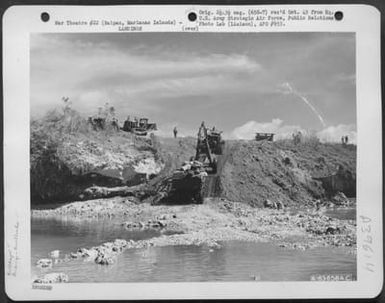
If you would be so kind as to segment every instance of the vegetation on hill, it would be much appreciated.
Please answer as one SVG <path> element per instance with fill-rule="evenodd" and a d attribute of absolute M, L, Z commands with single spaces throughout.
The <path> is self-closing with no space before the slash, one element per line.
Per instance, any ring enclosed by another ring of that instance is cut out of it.
<path fill-rule="evenodd" d="M 136 137 L 131 134 L 115 130 L 107 126 L 104 130 L 95 131 L 87 122 L 87 120 L 75 111 L 70 109 L 60 111 L 56 110 L 48 112 L 42 119 L 31 121 L 30 140 L 31 197 L 33 202 L 47 202 L 68 201 L 76 199 L 85 188 L 95 185 L 108 186 L 118 186 L 124 184 L 137 183 L 143 178 L 156 174 L 162 169 L 163 164 L 151 139 Z"/>

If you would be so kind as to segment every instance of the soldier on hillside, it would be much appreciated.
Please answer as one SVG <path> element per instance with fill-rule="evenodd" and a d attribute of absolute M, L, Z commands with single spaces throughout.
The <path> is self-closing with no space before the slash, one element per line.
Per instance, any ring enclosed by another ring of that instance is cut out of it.
<path fill-rule="evenodd" d="M 293 133 L 292 135 L 294 144 L 296 145 L 300 143 L 302 140 L 302 134 L 299 130 L 296 134 Z"/>
<path fill-rule="evenodd" d="M 114 130 L 115 129 L 117 131 L 119 131 L 119 127 L 118 120 L 116 117 L 113 117 L 111 123 L 111 124 Z"/>
<path fill-rule="evenodd" d="M 71 110 L 72 103 L 69 99 L 69 97 L 62 97 L 62 100 L 64 104 L 64 106 L 63 110 L 65 114 L 69 113 Z"/>
<path fill-rule="evenodd" d="M 176 125 L 173 130 L 174 138 L 177 138 L 177 134 L 178 132 Z"/>
<path fill-rule="evenodd" d="M 298 131 L 298 143 L 301 143 L 302 139 L 302 135 L 301 131 Z"/>

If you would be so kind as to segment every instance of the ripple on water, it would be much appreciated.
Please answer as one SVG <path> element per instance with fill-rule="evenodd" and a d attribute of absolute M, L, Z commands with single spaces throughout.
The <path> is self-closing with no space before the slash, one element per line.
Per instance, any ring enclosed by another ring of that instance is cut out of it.
<path fill-rule="evenodd" d="M 347 207 L 345 208 L 334 208 L 326 210 L 324 214 L 327 216 L 338 219 L 343 220 L 356 220 L 356 208 Z"/>
<path fill-rule="evenodd" d="M 63 272 L 68 274 L 71 282 L 142 282 L 215 281 L 249 281 L 255 276 L 264 281 L 292 281 L 309 280 L 312 274 L 352 274 L 356 277 L 356 256 L 347 254 L 342 248 L 320 248 L 303 251 L 285 250 L 268 243 L 256 243 L 236 241 L 222 243 L 221 249 L 211 249 L 205 246 L 177 246 L 155 247 L 127 250 L 117 257 L 117 262 L 110 266 L 103 266 L 80 259 L 65 263 L 58 264 L 47 271 Z M 42 271 L 34 266 L 38 258 L 47 257 L 50 251 L 58 249 L 65 253 L 75 250 L 80 247 L 91 247 L 117 238 L 138 240 L 149 238 L 160 235 L 158 231 L 128 231 L 118 224 L 110 220 L 84 221 L 75 222 L 50 219 L 33 219 L 32 224 L 32 271 L 34 275 L 39 275 Z"/>

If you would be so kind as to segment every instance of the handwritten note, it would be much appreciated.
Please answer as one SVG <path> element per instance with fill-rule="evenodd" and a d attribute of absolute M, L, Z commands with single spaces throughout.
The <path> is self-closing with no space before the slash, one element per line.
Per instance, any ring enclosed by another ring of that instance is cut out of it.
<path fill-rule="evenodd" d="M 363 256 L 365 260 L 364 263 L 364 269 L 370 272 L 374 272 L 375 270 L 374 257 L 373 243 L 372 226 L 372 222 L 371 218 L 362 215 L 360 216 L 361 226 L 360 231 L 363 235 L 363 241 L 361 246 L 364 252 Z"/>
<path fill-rule="evenodd" d="M 18 250 L 19 230 L 19 222 L 17 221 L 12 227 L 11 233 L 12 235 L 10 242 L 7 243 L 7 250 L 8 256 L 7 265 L 7 270 L 6 272 L 8 276 L 15 276 L 16 278 L 19 257 L 18 256 Z"/>

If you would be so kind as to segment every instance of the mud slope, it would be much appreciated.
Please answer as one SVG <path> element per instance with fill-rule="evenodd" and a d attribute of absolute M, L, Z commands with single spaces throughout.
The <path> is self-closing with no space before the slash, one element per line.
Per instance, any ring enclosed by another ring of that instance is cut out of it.
<path fill-rule="evenodd" d="M 159 177 L 167 176 L 182 165 L 184 161 L 189 161 L 191 157 L 195 156 L 196 148 L 196 143 L 197 139 L 192 137 L 174 138 L 155 137 L 153 140 L 154 142 L 154 147 L 157 151 L 158 156 L 161 158 L 164 163 L 164 168 L 159 175 Z"/>
<path fill-rule="evenodd" d="M 355 177 L 349 186 L 355 188 L 356 146 L 343 146 L 339 144 L 305 144 L 293 145 L 290 141 L 274 142 L 236 141 L 226 141 L 228 150 L 224 156 L 220 176 L 221 196 L 233 201 L 247 202 L 251 205 L 261 207 L 267 199 L 276 202 L 281 202 L 287 206 L 303 205 L 313 203 L 315 199 L 327 198 L 329 193 L 324 189 L 321 182 L 313 178 L 327 175 L 335 172 L 340 165 Z"/>
<path fill-rule="evenodd" d="M 175 138 L 169 138 L 152 136 L 153 146 L 156 150 L 157 157 L 162 161 L 163 165 L 162 169 L 156 177 L 150 180 L 148 184 L 150 191 L 154 193 L 155 188 L 166 178 L 172 175 L 174 171 L 182 166 L 185 161 L 189 161 L 190 158 L 195 155 L 196 139 L 191 137 Z"/>

